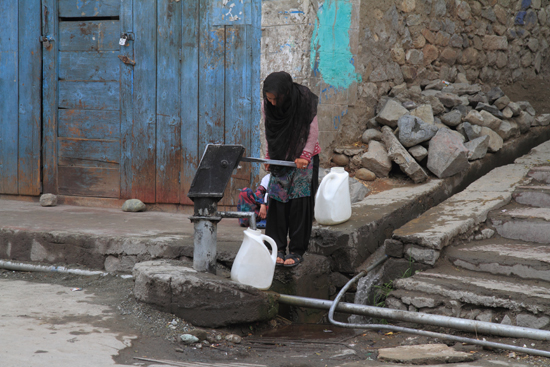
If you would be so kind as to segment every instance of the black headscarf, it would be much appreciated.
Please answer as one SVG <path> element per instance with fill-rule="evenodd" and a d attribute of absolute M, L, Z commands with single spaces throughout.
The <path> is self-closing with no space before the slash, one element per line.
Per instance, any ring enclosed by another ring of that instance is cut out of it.
<path fill-rule="evenodd" d="M 317 114 L 318 97 L 306 87 L 293 82 L 292 77 L 287 73 L 282 71 L 270 74 L 264 81 L 263 89 L 266 135 L 268 146 L 268 151 L 270 159 L 293 161 L 300 157 L 308 139 L 311 122 Z M 267 100 L 266 93 L 273 93 L 277 98 L 276 107 Z"/>

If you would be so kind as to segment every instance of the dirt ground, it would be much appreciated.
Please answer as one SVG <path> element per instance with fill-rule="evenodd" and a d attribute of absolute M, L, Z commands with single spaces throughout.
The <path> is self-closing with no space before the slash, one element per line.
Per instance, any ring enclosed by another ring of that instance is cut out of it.
<path fill-rule="evenodd" d="M 550 113 L 550 89 L 548 83 L 549 77 L 545 80 L 541 79 L 520 81 L 513 84 L 500 87 L 510 99 L 515 102 L 524 101 L 529 101 L 538 114 Z"/>
<path fill-rule="evenodd" d="M 550 359 L 516 354 L 506 351 L 484 349 L 478 346 L 433 339 L 409 334 L 337 328 L 327 324 L 309 325 L 293 325 L 287 320 L 280 318 L 267 323 L 243 325 L 222 329 L 204 329 L 210 342 L 186 345 L 179 339 L 180 335 L 196 330 L 191 324 L 172 315 L 158 311 L 144 304 L 136 302 L 133 296 L 133 280 L 109 275 L 88 277 L 51 273 L 35 273 L 0 270 L 0 275 L 3 279 L 54 284 L 70 287 L 77 287 L 94 296 L 94 303 L 112 308 L 112 318 L 94 326 L 107 328 L 116 333 L 138 334 L 138 339 L 134 340 L 131 347 L 124 349 L 114 360 L 120 364 L 148 366 L 162 360 L 175 361 L 221 363 L 238 362 L 283 367 L 297 367 L 338 366 L 346 362 L 363 360 L 376 361 L 378 348 L 433 343 L 445 343 L 482 359 L 523 362 L 536 366 L 550 366 Z M 486 340 L 546 350 L 550 347 L 548 342 L 503 338 L 492 338 L 485 335 Z M 476 335 L 429 326 L 426 330 L 452 334 L 475 339 Z M 238 344 L 226 341 L 224 337 L 231 334 L 242 336 L 242 342 Z M 400 326 L 417 327 L 422 326 L 401 324 Z M 55 322 L 64 323 L 63 319 Z"/>

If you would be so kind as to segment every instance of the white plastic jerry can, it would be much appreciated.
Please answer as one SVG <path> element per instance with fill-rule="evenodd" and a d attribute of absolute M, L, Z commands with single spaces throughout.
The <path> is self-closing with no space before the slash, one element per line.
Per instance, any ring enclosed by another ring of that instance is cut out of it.
<path fill-rule="evenodd" d="M 316 195 L 314 215 L 317 222 L 322 225 L 334 225 L 345 222 L 350 219 L 352 213 L 351 206 L 351 201 L 349 187 L 349 174 L 345 171 L 343 167 L 333 167 L 330 172 L 323 178 Z"/>
<path fill-rule="evenodd" d="M 253 286 L 259 289 L 266 290 L 271 287 L 275 269 L 277 256 L 277 245 L 273 239 L 261 233 L 261 231 L 248 228 L 244 232 L 244 239 L 235 259 L 231 269 L 231 279 L 242 284 Z M 271 247 L 271 255 L 268 249 L 264 244 L 264 240 L 268 242 Z"/>

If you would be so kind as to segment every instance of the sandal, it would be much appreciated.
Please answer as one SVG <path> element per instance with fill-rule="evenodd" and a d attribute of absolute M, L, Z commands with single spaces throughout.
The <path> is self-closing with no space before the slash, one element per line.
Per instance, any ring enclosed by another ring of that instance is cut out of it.
<path fill-rule="evenodd" d="M 285 253 L 281 252 L 278 252 L 277 255 L 277 260 L 280 259 L 283 261 L 282 263 L 276 262 L 276 266 L 283 266 L 284 264 L 285 259 L 286 261 L 286 257 Z"/>
<path fill-rule="evenodd" d="M 285 267 L 293 267 L 298 265 L 303 262 L 303 258 L 301 255 L 293 253 L 289 253 L 285 258 L 285 262 L 289 259 L 293 260 L 295 262 L 292 264 L 284 264 Z"/>

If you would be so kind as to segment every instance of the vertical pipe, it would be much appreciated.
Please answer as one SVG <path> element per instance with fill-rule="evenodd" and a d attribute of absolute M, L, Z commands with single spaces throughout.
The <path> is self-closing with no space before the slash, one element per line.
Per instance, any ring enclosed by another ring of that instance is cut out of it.
<path fill-rule="evenodd" d="M 216 274 L 217 241 L 217 221 L 215 220 L 202 219 L 202 220 L 194 220 L 194 242 L 193 267 L 196 271 Z"/>

